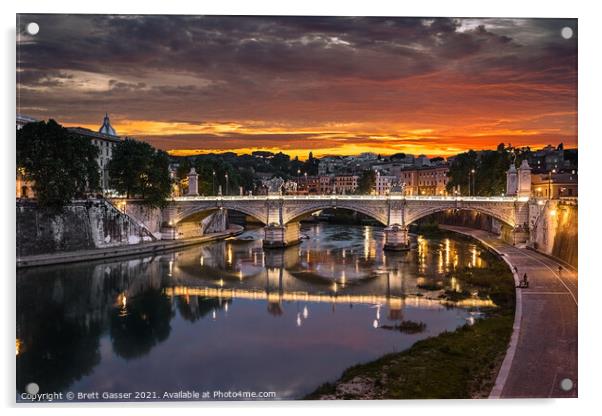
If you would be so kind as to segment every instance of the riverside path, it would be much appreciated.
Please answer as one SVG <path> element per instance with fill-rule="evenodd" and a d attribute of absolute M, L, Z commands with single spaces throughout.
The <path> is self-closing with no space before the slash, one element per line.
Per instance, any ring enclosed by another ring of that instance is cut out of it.
<path fill-rule="evenodd" d="M 504 242 L 497 236 L 482 230 L 451 226 L 441 226 L 442 228 L 472 236 L 497 252 L 513 267 L 517 268 L 515 279 L 520 278 L 527 272 L 530 288 L 517 289 L 517 304 L 514 330 L 508 350 L 490 397 L 495 398 L 536 398 L 577 397 L 578 313 L 578 285 L 577 270 L 569 265 L 531 250 L 515 247 Z M 559 273 L 559 265 L 562 269 Z"/>

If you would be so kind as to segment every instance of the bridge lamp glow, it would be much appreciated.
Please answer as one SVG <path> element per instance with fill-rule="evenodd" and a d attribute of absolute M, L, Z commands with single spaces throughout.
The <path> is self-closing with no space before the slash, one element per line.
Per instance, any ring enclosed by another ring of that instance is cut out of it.
<path fill-rule="evenodd" d="M 556 214 L 556 210 L 554 209 L 550 211 L 550 216 L 554 217 Z"/>

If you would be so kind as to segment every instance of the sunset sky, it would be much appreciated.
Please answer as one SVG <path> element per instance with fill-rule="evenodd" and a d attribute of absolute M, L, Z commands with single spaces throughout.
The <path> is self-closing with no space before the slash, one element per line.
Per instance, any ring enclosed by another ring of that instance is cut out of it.
<path fill-rule="evenodd" d="M 564 142 L 566 147 L 577 146 L 577 19 L 495 19 L 302 17 L 37 15 L 20 15 L 17 39 L 17 112 L 41 119 L 53 118 L 64 125 L 88 127 L 97 131 L 107 111 L 118 134 L 144 139 L 155 146 L 179 155 L 222 151 L 249 152 L 253 150 L 281 151 L 304 159 L 310 150 L 317 156 L 332 154 L 355 154 L 367 151 L 388 154 L 400 152 L 447 156 L 468 149 L 494 148 L 500 142 L 537 147 Z M 39 34 L 33 37 L 24 33 L 25 25 L 33 20 L 41 25 Z M 574 32 L 568 40 L 560 34 L 566 26 Z"/>

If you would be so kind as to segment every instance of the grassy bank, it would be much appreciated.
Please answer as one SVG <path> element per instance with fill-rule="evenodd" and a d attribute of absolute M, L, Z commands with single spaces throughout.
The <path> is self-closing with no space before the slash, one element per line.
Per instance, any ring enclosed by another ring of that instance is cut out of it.
<path fill-rule="evenodd" d="M 515 300 L 513 279 L 510 271 L 502 261 L 494 261 L 489 269 L 463 269 L 452 272 L 451 276 L 477 289 L 479 297 L 492 299 L 497 305 L 472 325 L 466 325 L 452 332 L 448 332 L 417 342 L 410 348 L 402 352 L 390 354 L 371 362 L 357 365 L 346 370 L 337 382 L 323 384 L 305 399 L 421 399 L 444 398 L 474 398 L 487 397 L 494 384 L 500 365 L 504 358 L 512 330 Z M 448 300 L 454 300 L 452 295 Z"/>

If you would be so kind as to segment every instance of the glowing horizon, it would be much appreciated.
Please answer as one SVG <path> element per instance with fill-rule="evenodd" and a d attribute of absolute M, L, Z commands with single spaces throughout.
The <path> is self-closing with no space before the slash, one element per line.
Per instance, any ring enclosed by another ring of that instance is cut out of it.
<path fill-rule="evenodd" d="M 259 150 L 284 153 L 305 159 L 311 150 L 316 157 L 371 152 L 384 155 L 399 153 L 445 157 L 468 150 L 493 149 L 500 143 L 536 148 L 564 143 L 566 147 L 577 147 L 577 19 L 292 17 L 258 16 L 162 16 L 30 15 L 45 29 L 33 38 L 20 30 L 17 40 L 19 55 L 17 75 L 18 112 L 40 119 L 52 118 L 64 125 L 85 127 L 97 132 L 106 111 L 118 135 L 139 138 L 175 155 L 233 152 L 241 154 Z M 568 25 L 574 34 L 567 40 L 560 33 Z"/>

